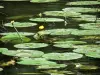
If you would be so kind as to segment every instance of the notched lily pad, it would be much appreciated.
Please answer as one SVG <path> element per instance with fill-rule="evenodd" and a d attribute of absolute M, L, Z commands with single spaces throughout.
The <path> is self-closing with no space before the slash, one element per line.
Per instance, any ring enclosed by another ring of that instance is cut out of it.
<path fill-rule="evenodd" d="M 79 13 L 96 13 L 98 9 L 98 11 L 99 13 L 100 9 L 96 8 L 90 8 L 78 7 L 71 7 L 69 8 L 65 8 L 61 10 L 68 12 L 66 11 L 73 11 Z"/>
<path fill-rule="evenodd" d="M 4 6 L 0 6 L 0 8 L 4 8 Z"/>
<path fill-rule="evenodd" d="M 21 44 L 17 44 L 13 46 L 16 48 L 39 48 L 48 46 L 48 44 L 42 43 L 23 43 Z"/>
<path fill-rule="evenodd" d="M 65 20 L 58 18 L 31 18 L 28 20 L 32 21 L 41 22 L 63 22 Z"/>
<path fill-rule="evenodd" d="M 23 36 L 15 35 L 10 34 L 2 37 L 1 38 L 0 40 L 5 43 L 16 43 L 16 44 L 24 42 L 29 42 L 31 39 L 27 37 Z"/>
<path fill-rule="evenodd" d="M 77 17 L 82 14 L 80 13 L 79 13 L 72 11 L 67 11 L 69 12 L 65 11 L 46 11 L 42 14 L 44 14 L 48 16 L 57 16 L 70 17 Z"/>
<path fill-rule="evenodd" d="M 64 44 L 85 44 L 87 42 L 81 41 L 70 41 L 66 40 L 68 41 L 64 40 L 60 40 L 62 41 L 57 41 L 53 43 Z"/>
<path fill-rule="evenodd" d="M 12 26 L 12 23 L 8 23 L 4 24 L 4 26 L 13 27 L 14 24 L 14 27 L 30 27 L 38 25 L 36 23 L 26 22 L 14 22 Z"/>
<path fill-rule="evenodd" d="M 55 68 L 53 69 L 59 68 L 63 68 L 67 66 L 68 65 L 62 64 L 52 64 L 48 65 L 42 65 L 37 67 L 37 69 L 52 69 Z"/>
<path fill-rule="evenodd" d="M 73 60 L 77 59 L 82 58 L 83 55 L 81 54 L 69 52 L 65 52 L 67 53 L 48 53 L 43 55 L 44 58 L 51 60 Z"/>
<path fill-rule="evenodd" d="M 94 29 L 90 30 L 78 30 L 71 33 L 73 35 L 83 36 L 86 35 L 100 35 L 100 30 L 98 29 L 92 30 Z"/>
<path fill-rule="evenodd" d="M 100 36 L 94 36 L 96 35 L 92 36 L 84 36 L 79 39 L 86 40 L 100 40 Z"/>
<path fill-rule="evenodd" d="M 100 23 L 88 23 L 84 24 L 79 24 L 80 28 L 85 29 L 100 29 Z"/>
<path fill-rule="evenodd" d="M 100 2 L 96 1 L 77 1 L 73 2 L 69 2 L 65 4 L 67 5 L 96 5 L 100 4 Z"/>
<path fill-rule="evenodd" d="M 16 32 L 3 32 L 5 33 L 0 33 L 0 35 L 14 35 L 12 36 L 16 35 L 15 36 L 19 34 L 18 33 L 20 34 L 18 35 L 28 36 L 34 35 L 34 33 L 28 32 L 18 32 L 19 33 Z"/>
<path fill-rule="evenodd" d="M 8 49 L 6 48 L 0 48 L 0 53 L 5 52 L 3 51 L 8 51 Z"/>
<path fill-rule="evenodd" d="M 44 3 L 55 2 L 60 1 L 58 0 L 30 0 L 30 2 L 35 3 Z"/>
<path fill-rule="evenodd" d="M 24 57 L 32 57 L 36 58 L 37 57 L 41 57 L 44 53 L 42 51 L 32 50 L 26 50 L 20 49 L 22 50 L 9 50 L 1 53 L 9 56 L 11 56 Z"/>
<path fill-rule="evenodd" d="M 89 57 L 96 58 L 100 58 L 100 52 L 91 52 L 84 54 Z"/>
<path fill-rule="evenodd" d="M 55 65 L 57 63 L 55 62 L 49 61 L 43 58 L 34 58 L 36 59 L 27 58 L 27 59 L 17 62 L 18 64 L 25 65 L 51 65 L 49 64 Z"/>

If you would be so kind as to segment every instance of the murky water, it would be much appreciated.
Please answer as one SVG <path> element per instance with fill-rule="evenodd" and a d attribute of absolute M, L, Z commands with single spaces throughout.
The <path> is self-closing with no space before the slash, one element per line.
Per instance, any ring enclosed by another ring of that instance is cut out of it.
<path fill-rule="evenodd" d="M 59 1 L 61 2 L 52 3 L 48 3 L 38 4 L 27 2 L 0 2 L 0 5 L 3 5 L 4 7 L 4 9 L 0 9 L 0 32 L 5 32 L 16 31 L 13 29 L 8 27 L 7 26 L 5 30 L 2 26 L 2 23 L 6 23 L 11 21 L 13 20 L 22 22 L 26 21 L 29 22 L 29 18 L 33 17 L 35 17 L 33 16 L 38 17 L 38 14 L 44 12 L 44 11 L 53 10 L 51 11 L 55 10 L 57 11 L 61 10 L 66 7 L 65 3 L 68 1 L 64 0 Z M 19 73 L 27 73 L 23 75 L 42 75 L 40 74 L 34 74 L 34 72 L 37 73 L 41 73 L 41 70 L 37 70 L 35 67 L 31 66 L 25 66 L 16 64 L 15 66 L 4 67 L 4 69 L 1 73 L 0 71 L 0 75 L 22 75 Z M 67 19 L 68 25 L 66 26 L 65 27 L 64 22 L 58 23 L 50 23 L 44 24 L 45 28 L 46 29 L 50 29 L 54 28 L 52 29 L 61 28 L 75 28 L 79 29 L 78 23 L 76 22 L 72 22 L 69 17 L 68 19 L 67 17 L 68 21 Z M 65 62 L 63 63 L 79 63 L 90 64 L 95 65 L 100 67 L 100 60 L 98 59 L 96 59 L 84 57 L 84 58 L 78 60 Z M 74 70 L 72 65 L 72 67 L 68 67 L 70 68 L 68 69 L 67 70 L 74 72 L 76 73 L 71 75 L 100 75 L 100 69 L 84 71 L 78 70 Z M 57 48 L 52 46 L 48 46 L 50 47 L 42 48 L 38 49 L 45 52 L 56 52 L 58 49 L 58 52 L 61 52 L 62 48 Z M 34 26 L 36 27 L 26 28 L 22 28 L 24 29 L 18 28 L 18 31 L 22 31 L 35 32 L 39 31 L 38 26 Z M 9 49 L 15 49 L 12 44 L 8 44 L 10 45 L 0 42 L 0 47 L 5 47 Z M 90 44 L 95 43 L 94 40 L 84 40 L 86 41 Z M 67 36 L 67 37 L 71 38 L 75 37 L 74 38 L 78 39 L 81 37 L 75 36 Z M 12 18 L 8 18 L 11 16 L 18 16 L 20 17 Z M 99 6 L 93 6 L 91 5 L 92 8 L 97 7 Z M 41 74 L 44 75 L 50 75 L 45 73 L 46 74 Z M 41 26 L 44 23 L 40 23 Z M 59 17 L 63 19 L 65 18 L 61 17 Z M 98 16 L 100 15 L 96 14 L 94 15 L 98 15 Z M 67 49 L 63 49 L 64 51 Z M 3 59 L 2 57 L 1 60 Z M 69 0 L 71 1 L 73 0 Z M 69 7 L 71 7 L 70 5 Z"/>

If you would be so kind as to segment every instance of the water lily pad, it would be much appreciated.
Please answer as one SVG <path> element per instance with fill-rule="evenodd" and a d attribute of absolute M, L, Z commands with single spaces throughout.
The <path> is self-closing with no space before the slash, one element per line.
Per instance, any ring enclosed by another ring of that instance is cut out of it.
<path fill-rule="evenodd" d="M 78 48 L 73 50 L 74 52 L 86 54 L 86 53 L 90 53 L 93 52 L 91 53 L 95 52 L 100 53 L 100 48 L 92 48 L 88 47 L 84 47 L 82 48 Z"/>
<path fill-rule="evenodd" d="M 32 21 L 41 22 L 63 22 L 65 20 L 58 18 L 31 18 L 28 20 Z"/>
<path fill-rule="evenodd" d="M 0 53 L 5 52 L 3 51 L 8 51 L 8 49 L 6 48 L 0 48 Z"/>
<path fill-rule="evenodd" d="M 84 54 L 89 57 L 98 58 L 100 58 L 100 52 L 92 52 Z"/>
<path fill-rule="evenodd" d="M 79 39 L 86 40 L 100 40 L 100 36 L 94 36 L 96 35 L 92 36 L 84 36 Z"/>
<path fill-rule="evenodd" d="M 90 8 L 78 7 L 71 7 L 69 8 L 65 8 L 61 10 L 68 12 L 66 11 L 72 11 L 80 13 L 93 13 L 97 12 L 97 9 L 99 13 L 100 9 L 96 8 Z"/>
<path fill-rule="evenodd" d="M 70 17 L 77 17 L 82 14 L 80 13 L 79 13 L 72 11 L 67 11 L 69 12 L 65 11 L 46 11 L 42 14 L 44 14 L 48 16 L 57 16 Z"/>
<path fill-rule="evenodd" d="M 77 1 L 73 2 L 69 2 L 65 4 L 67 5 L 95 5 L 100 4 L 100 2 L 96 1 Z"/>
<path fill-rule="evenodd" d="M 18 44 L 14 45 L 14 47 L 19 48 L 39 48 L 48 46 L 48 44 L 42 43 L 21 43 L 23 44 Z"/>
<path fill-rule="evenodd" d="M 63 48 L 73 48 L 74 44 L 60 43 L 61 44 L 58 43 L 56 44 L 55 44 L 52 46 Z"/>
<path fill-rule="evenodd" d="M 37 67 L 37 69 L 52 69 L 55 68 L 53 69 L 59 68 L 63 68 L 67 66 L 68 65 L 62 64 L 52 64 L 48 65 L 42 65 Z"/>
<path fill-rule="evenodd" d="M 98 29 L 94 29 L 96 30 L 78 30 L 71 33 L 73 35 L 83 36 L 86 35 L 100 35 L 100 30 Z"/>
<path fill-rule="evenodd" d="M 31 59 L 27 58 L 26 59 L 18 62 L 16 63 L 23 65 L 48 65 L 52 64 L 53 65 L 54 64 L 55 66 L 56 62 L 49 61 L 43 58 L 37 58 L 33 59 L 29 58 Z"/>
<path fill-rule="evenodd" d="M 73 60 L 77 59 L 82 58 L 83 55 L 81 54 L 69 52 L 65 52 L 67 53 L 48 53 L 43 55 L 44 58 L 51 60 Z"/>
<path fill-rule="evenodd" d="M 11 56 L 24 57 L 32 57 L 36 58 L 37 57 L 41 57 L 44 53 L 42 51 L 32 50 L 26 50 L 20 49 L 22 50 L 10 50 L 2 52 L 2 54 L 6 55 Z"/>
<path fill-rule="evenodd" d="M 79 26 L 83 29 L 100 29 L 100 23 L 88 23 L 84 24 L 79 24 Z"/>
<path fill-rule="evenodd" d="M 96 16 L 92 15 L 82 15 L 80 16 L 78 17 L 80 18 L 72 18 L 72 20 L 75 20 L 77 22 L 95 22 L 96 20 Z"/>
<path fill-rule="evenodd" d="M 35 3 L 43 3 L 52 2 L 56 2 L 60 0 L 30 0 L 30 2 Z"/>
<path fill-rule="evenodd" d="M 4 26 L 13 27 L 14 24 L 15 27 L 30 27 L 38 25 L 36 23 L 24 22 L 14 22 L 13 25 L 11 23 L 8 23 L 4 24 Z"/>
<path fill-rule="evenodd" d="M 0 8 L 4 8 L 4 6 L 0 6 Z"/>
<path fill-rule="evenodd" d="M 74 48 L 85 48 L 83 49 L 87 48 L 91 48 L 89 49 L 94 48 L 100 48 L 100 45 L 90 44 L 92 45 L 74 45 Z"/>
<path fill-rule="evenodd" d="M 64 40 L 60 40 L 62 41 L 57 41 L 53 43 L 64 44 L 85 44 L 87 42 L 81 41 L 70 41 L 66 40 L 68 41 Z"/>
<path fill-rule="evenodd" d="M 3 71 L 3 68 L 0 68 L 0 71 Z"/>
<path fill-rule="evenodd" d="M 53 35 L 68 35 L 72 32 L 77 31 L 77 29 L 52 29 L 48 30 L 45 30 L 38 32 L 40 35 L 48 34 Z"/>
<path fill-rule="evenodd" d="M 20 38 L 18 35 L 14 35 L 10 34 L 2 37 L 1 38 L 0 40 L 5 43 L 15 43 L 18 44 L 16 43 L 28 42 L 32 39 L 29 38 L 24 36 L 20 36 Z"/>
<path fill-rule="evenodd" d="M 18 32 L 19 33 L 16 32 L 3 32 L 5 33 L 0 33 L 0 35 L 14 35 L 12 36 L 16 35 L 15 36 L 19 34 L 18 33 L 20 34 L 18 35 L 28 36 L 34 35 L 34 33 L 28 32 Z"/>

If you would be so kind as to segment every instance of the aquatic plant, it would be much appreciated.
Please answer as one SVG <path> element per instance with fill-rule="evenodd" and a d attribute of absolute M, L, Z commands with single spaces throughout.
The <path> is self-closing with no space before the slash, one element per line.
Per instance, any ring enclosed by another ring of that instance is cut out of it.
<path fill-rule="evenodd" d="M 30 0 L 30 2 L 35 3 L 43 3 L 52 2 L 56 2 L 60 0 Z"/>

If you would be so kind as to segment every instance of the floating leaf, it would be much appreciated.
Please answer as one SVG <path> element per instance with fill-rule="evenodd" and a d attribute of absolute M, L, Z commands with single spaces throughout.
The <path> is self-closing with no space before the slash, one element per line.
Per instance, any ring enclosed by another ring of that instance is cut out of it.
<path fill-rule="evenodd" d="M 30 0 L 30 2 L 35 3 L 43 3 L 52 2 L 56 2 L 60 0 Z"/>
<path fill-rule="evenodd" d="M 0 6 L 0 8 L 4 8 L 4 6 Z"/>
<path fill-rule="evenodd" d="M 88 23 L 84 24 L 79 24 L 79 26 L 83 29 L 100 29 L 100 23 Z"/>
<path fill-rule="evenodd" d="M 40 35 L 48 34 L 53 35 L 68 35 L 72 32 L 77 31 L 77 29 L 52 29 L 48 30 L 45 30 L 38 32 Z"/>
<path fill-rule="evenodd" d="M 82 15 L 80 16 L 78 17 L 80 18 L 72 18 L 72 20 L 75 20 L 77 22 L 95 22 L 96 20 L 96 16 L 90 15 Z"/>
<path fill-rule="evenodd" d="M 24 57 L 35 57 L 33 58 L 37 57 L 41 57 L 44 53 L 42 51 L 32 50 L 24 50 L 20 49 L 22 50 L 9 50 L 1 53 L 5 55 L 11 56 Z"/>
<path fill-rule="evenodd" d="M 58 18 L 31 18 L 28 20 L 32 21 L 41 22 L 63 22 L 65 20 Z"/>
<path fill-rule="evenodd" d="M 17 43 L 28 42 L 32 39 L 29 38 L 24 36 L 20 36 L 20 38 L 18 35 L 14 35 L 10 34 L 2 37 L 1 38 L 0 40 L 5 43 Z"/>
<path fill-rule="evenodd" d="M 83 47 L 75 49 L 73 51 L 78 53 L 82 53 L 87 54 L 85 53 L 90 53 L 93 52 L 91 53 L 95 52 L 100 53 L 100 48 L 95 48 L 91 47 L 93 48 L 88 47 L 84 47 L 82 48 Z"/>
<path fill-rule="evenodd" d="M 96 5 L 100 4 L 100 2 L 96 1 L 77 1 L 73 2 L 69 2 L 65 4 L 67 5 Z"/>
<path fill-rule="evenodd" d="M 67 53 L 48 53 L 43 55 L 44 58 L 51 60 L 73 60 L 77 59 L 82 58 L 83 55 L 81 54 L 69 52 L 65 52 Z"/>
<path fill-rule="evenodd" d="M 56 44 L 55 44 L 52 46 L 63 48 L 73 48 L 74 44 L 60 43 L 61 44 L 58 43 Z"/>
<path fill-rule="evenodd" d="M 55 66 L 56 62 L 49 61 L 43 58 L 37 58 L 33 59 L 29 58 L 31 59 L 27 58 L 26 59 L 21 61 L 17 62 L 18 64 L 27 65 L 47 65 L 54 64 Z"/>
<path fill-rule="evenodd" d="M 21 43 L 23 44 L 18 44 L 14 45 L 14 47 L 19 48 L 39 48 L 48 46 L 48 44 L 42 43 Z"/>
<path fill-rule="evenodd" d="M 78 30 L 71 33 L 72 35 L 76 35 L 80 36 L 85 35 L 100 35 L 100 30 L 98 29 L 94 29 L 96 30 Z"/>
<path fill-rule="evenodd" d="M 57 16 L 70 17 L 77 17 L 82 14 L 80 13 L 79 13 L 72 11 L 67 11 L 69 12 L 65 11 L 46 11 L 42 14 L 44 14 L 48 16 Z"/>
<path fill-rule="evenodd" d="M 3 71 L 3 68 L 0 68 L 0 71 Z"/>
<path fill-rule="evenodd" d="M 83 39 L 88 40 L 100 40 L 100 36 L 84 36 L 79 39 L 82 39 L 85 40 Z"/>
<path fill-rule="evenodd" d="M 26 22 L 14 22 L 12 26 L 12 23 L 8 23 L 4 24 L 4 26 L 13 27 L 14 24 L 14 27 L 30 27 L 38 25 L 36 23 Z"/>
<path fill-rule="evenodd" d="M 52 64 L 48 65 L 42 65 L 37 67 L 37 69 L 52 69 L 55 68 L 53 69 L 59 68 L 63 68 L 67 66 L 68 65 L 62 64 Z"/>
<path fill-rule="evenodd" d="M 57 41 L 53 43 L 64 44 L 85 44 L 87 42 L 81 41 L 70 41 L 66 40 L 68 41 L 64 40 L 60 40 L 62 41 Z"/>
<path fill-rule="evenodd" d="M 9 50 L 6 48 L 0 48 L 0 53 L 7 51 Z"/>
<path fill-rule="evenodd" d="M 18 35 L 28 36 L 34 35 L 34 33 L 28 32 L 18 32 L 19 33 L 16 32 L 3 32 L 5 33 L 0 33 L 0 35 L 14 35 L 12 36 L 16 35 L 15 36 L 19 34 L 18 33 L 20 34 Z"/>
<path fill-rule="evenodd" d="M 100 58 L 100 52 L 92 52 L 84 54 L 89 57 L 98 58 Z"/>
<path fill-rule="evenodd" d="M 100 9 L 96 8 L 90 8 L 78 7 L 71 7 L 69 8 L 65 8 L 61 10 L 68 12 L 69 11 L 71 11 L 81 13 L 93 13 L 97 12 L 97 9 L 99 13 Z"/>

